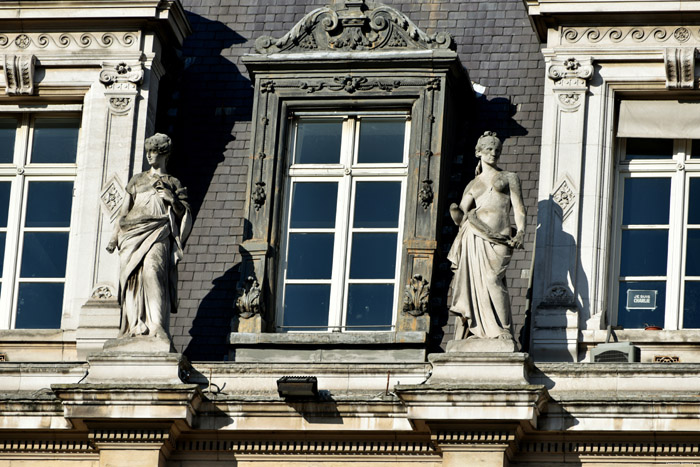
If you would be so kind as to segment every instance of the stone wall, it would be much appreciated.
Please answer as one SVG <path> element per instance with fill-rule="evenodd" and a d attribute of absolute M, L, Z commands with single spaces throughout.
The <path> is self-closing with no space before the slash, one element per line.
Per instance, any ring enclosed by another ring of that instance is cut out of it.
<path fill-rule="evenodd" d="M 182 0 L 195 33 L 187 39 L 183 52 L 183 68 L 179 76 L 173 76 L 162 85 L 158 129 L 173 134 L 177 147 L 171 162 L 171 170 L 189 189 L 196 221 L 180 272 L 180 307 L 171 327 L 176 347 L 193 360 L 220 360 L 224 358 L 240 264 L 238 249 L 244 230 L 245 182 L 248 164 L 252 98 L 252 84 L 240 60 L 242 54 L 253 52 L 253 41 L 263 33 L 278 37 L 289 31 L 306 12 L 329 3 L 325 0 L 310 1 L 284 0 L 258 2 L 254 0 Z M 479 93 L 477 118 L 463 122 L 456 153 L 465 155 L 454 160 L 448 195 L 452 200 L 458 200 L 474 169 L 473 148 L 478 137 L 484 130 L 495 130 L 505 141 L 501 167 L 519 173 L 528 210 L 528 224 L 526 249 L 515 253 L 507 276 L 513 302 L 516 333 L 526 346 L 527 336 L 522 330 L 528 313 L 527 292 L 536 221 L 537 185 L 544 72 L 539 46 L 527 18 L 524 6 L 519 0 L 449 1 L 428 0 L 419 2 L 386 0 L 427 32 L 447 31 L 454 35 L 460 57 Z M 445 255 L 457 230 L 445 221 L 442 242 L 442 263 L 433 282 L 434 298 L 432 315 L 437 329 L 443 327 L 445 339 L 452 335 L 445 308 L 450 275 Z M 438 329 L 435 335 L 437 346 L 444 336 Z"/>

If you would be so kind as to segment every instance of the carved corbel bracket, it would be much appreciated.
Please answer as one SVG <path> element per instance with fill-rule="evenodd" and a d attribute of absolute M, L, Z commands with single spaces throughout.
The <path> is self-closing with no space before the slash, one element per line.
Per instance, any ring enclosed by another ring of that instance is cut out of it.
<path fill-rule="evenodd" d="M 593 71 L 592 61 L 589 59 L 581 60 L 571 57 L 564 60 L 553 61 L 547 68 L 547 76 L 554 81 L 555 87 L 564 88 L 585 89 L 588 80 L 592 77 Z"/>
<path fill-rule="evenodd" d="M 6 83 L 5 91 L 7 95 L 34 95 L 34 87 L 33 83 L 36 58 L 34 55 L 3 55 L 3 66 Z"/>
<path fill-rule="evenodd" d="M 666 89 L 694 89 L 695 48 L 691 47 L 681 47 L 679 48 L 666 48 L 664 52 L 664 60 L 666 79 Z"/>
<path fill-rule="evenodd" d="M 237 288 L 236 308 L 240 317 L 245 319 L 249 319 L 261 313 L 262 309 L 261 293 L 262 291 L 260 285 L 255 277 L 249 276 L 244 282 L 241 287 Z"/>
<path fill-rule="evenodd" d="M 421 275 L 417 274 L 412 277 L 412 278 L 409 284 L 405 288 L 403 303 L 403 311 L 413 316 L 421 316 L 428 311 L 429 301 L 429 295 L 430 291 L 429 282 L 424 279 Z"/>

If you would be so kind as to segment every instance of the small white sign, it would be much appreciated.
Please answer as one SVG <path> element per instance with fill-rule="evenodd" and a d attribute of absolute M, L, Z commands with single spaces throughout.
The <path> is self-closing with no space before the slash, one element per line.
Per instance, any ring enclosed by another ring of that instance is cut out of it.
<path fill-rule="evenodd" d="M 648 309 L 652 310 L 657 308 L 656 303 L 658 290 L 627 290 L 627 309 Z"/>

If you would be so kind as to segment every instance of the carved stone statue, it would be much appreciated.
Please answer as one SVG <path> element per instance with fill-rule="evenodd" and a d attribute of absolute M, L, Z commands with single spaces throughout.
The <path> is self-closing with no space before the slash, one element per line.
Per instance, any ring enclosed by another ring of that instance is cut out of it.
<path fill-rule="evenodd" d="M 119 297 L 121 308 L 121 321 L 119 337 L 150 336 L 169 340 L 169 314 L 176 312 L 177 300 L 177 264 L 183 257 L 182 249 L 191 229 L 192 224 L 186 189 L 180 181 L 166 172 L 166 166 L 171 150 L 171 139 L 165 134 L 156 134 L 145 140 L 146 157 L 151 169 L 133 176 L 127 185 L 125 198 L 110 241 L 106 250 L 111 253 L 118 248 L 120 260 Z"/>
<path fill-rule="evenodd" d="M 502 145 L 494 132 L 487 132 L 479 138 L 475 151 L 479 160 L 475 177 L 466 187 L 459 206 L 453 203 L 449 210 L 454 221 L 459 227 L 459 232 L 448 254 L 454 272 L 450 310 L 457 315 L 455 339 L 478 338 L 493 338 L 513 341 L 510 301 L 505 281 L 505 273 L 514 248 L 522 248 L 526 216 L 519 179 L 516 174 L 502 170 L 497 165 L 501 153 Z M 510 218 L 511 206 L 513 210 L 517 230 L 514 234 Z"/>

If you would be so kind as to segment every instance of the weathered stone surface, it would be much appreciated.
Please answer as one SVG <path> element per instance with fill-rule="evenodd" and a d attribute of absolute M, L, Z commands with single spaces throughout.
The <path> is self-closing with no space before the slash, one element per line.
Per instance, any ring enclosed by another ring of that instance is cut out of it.
<path fill-rule="evenodd" d="M 104 352 L 121 353 L 144 353 L 175 352 L 174 347 L 169 339 L 147 336 L 135 336 L 113 339 L 106 341 L 103 348 Z"/>
<path fill-rule="evenodd" d="M 148 351 L 140 352 L 133 350 L 129 352 L 105 352 L 87 357 L 90 365 L 89 372 L 85 381 L 89 383 L 140 383 L 177 384 L 182 382 L 180 377 L 181 371 L 190 367 L 187 359 L 180 354 L 170 353 L 169 350 L 161 352 L 154 352 L 150 346 Z M 132 350 L 143 343 L 139 342 L 134 344 Z"/>
<path fill-rule="evenodd" d="M 517 353 L 511 350 L 503 352 L 460 352 L 454 351 L 441 354 L 432 354 L 428 356 L 432 366 L 432 375 L 429 380 L 430 384 L 441 383 L 454 383 L 458 384 L 481 383 L 488 383 L 529 384 L 529 372 L 532 367 L 532 363 L 528 355 L 524 353 Z"/>
<path fill-rule="evenodd" d="M 517 345 L 513 340 L 497 339 L 499 338 L 491 339 L 483 338 L 485 339 L 466 339 L 450 341 L 447 345 L 446 352 L 513 352 L 517 351 Z"/>

